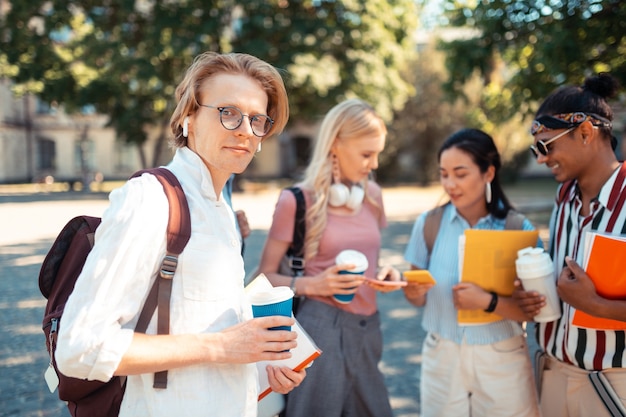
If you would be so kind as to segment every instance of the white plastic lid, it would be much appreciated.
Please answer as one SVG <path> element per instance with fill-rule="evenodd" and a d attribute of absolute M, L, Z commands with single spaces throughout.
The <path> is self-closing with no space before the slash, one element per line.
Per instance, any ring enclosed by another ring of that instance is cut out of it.
<path fill-rule="evenodd" d="M 338 254 L 335 261 L 337 265 L 344 264 L 352 264 L 356 266 L 349 272 L 361 273 L 368 269 L 368 261 L 365 255 L 359 251 L 353 250 L 344 250 Z"/>
<path fill-rule="evenodd" d="M 286 286 L 278 286 L 270 289 L 266 289 L 257 291 L 253 291 L 249 296 L 250 303 L 253 305 L 265 305 L 272 304 L 284 301 L 288 299 L 293 298 L 294 294 L 290 288 Z"/>
<path fill-rule="evenodd" d="M 553 274 L 554 270 L 552 261 L 549 255 L 541 248 L 528 247 L 518 251 L 518 257 L 515 263 L 518 277 L 523 279 L 534 278 L 539 278 L 549 274 Z"/>

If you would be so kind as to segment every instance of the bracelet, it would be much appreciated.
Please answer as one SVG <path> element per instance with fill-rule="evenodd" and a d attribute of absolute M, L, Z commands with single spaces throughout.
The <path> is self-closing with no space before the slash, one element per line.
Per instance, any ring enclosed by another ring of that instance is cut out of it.
<path fill-rule="evenodd" d="M 296 294 L 296 287 L 295 285 L 297 276 L 293 276 L 291 282 L 290 288 L 294 294 L 294 297 Z"/>
<path fill-rule="evenodd" d="M 495 311 L 498 301 L 498 294 L 495 292 L 491 291 L 490 293 L 492 297 L 489 305 L 484 311 L 488 313 L 491 313 Z"/>

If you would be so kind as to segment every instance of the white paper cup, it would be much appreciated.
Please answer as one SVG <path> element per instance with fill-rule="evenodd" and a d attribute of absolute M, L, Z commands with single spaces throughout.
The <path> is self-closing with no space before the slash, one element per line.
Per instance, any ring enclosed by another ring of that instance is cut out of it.
<path fill-rule="evenodd" d="M 340 270 L 338 274 L 354 274 L 363 275 L 368 267 L 368 260 L 364 254 L 355 250 L 344 250 L 337 255 L 336 260 L 336 265 L 347 264 L 352 264 L 356 266 L 349 270 Z M 355 294 L 334 294 L 333 297 L 337 302 L 344 304 L 350 303 L 353 299 Z"/>
<path fill-rule="evenodd" d="M 292 305 L 294 293 L 289 287 L 283 286 L 279 286 L 269 289 L 252 292 L 249 297 L 254 317 L 264 317 L 277 315 L 291 317 L 292 313 Z M 270 328 L 270 330 L 291 330 L 291 326 L 279 326 Z"/>
<path fill-rule="evenodd" d="M 546 297 L 546 304 L 534 318 L 535 322 L 547 322 L 556 320 L 561 316 L 561 312 L 559 299 L 556 289 L 556 281 L 554 271 L 554 267 L 549 255 L 540 248 L 528 247 L 518 251 L 518 257 L 516 261 L 516 267 L 517 275 L 520 279 L 526 291 L 534 291 Z"/>

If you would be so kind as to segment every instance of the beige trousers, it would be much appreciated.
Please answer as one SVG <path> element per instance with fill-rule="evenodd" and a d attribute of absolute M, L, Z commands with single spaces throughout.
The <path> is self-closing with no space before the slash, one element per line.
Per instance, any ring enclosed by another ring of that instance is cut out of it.
<path fill-rule="evenodd" d="M 545 365 L 542 376 L 541 387 L 540 404 L 543 416 L 550 417 L 611 417 L 612 415 L 607 409 L 589 379 L 589 372 L 574 366 L 566 364 L 546 355 Z M 604 371 L 602 372 L 626 407 L 626 369 L 617 368 Z"/>

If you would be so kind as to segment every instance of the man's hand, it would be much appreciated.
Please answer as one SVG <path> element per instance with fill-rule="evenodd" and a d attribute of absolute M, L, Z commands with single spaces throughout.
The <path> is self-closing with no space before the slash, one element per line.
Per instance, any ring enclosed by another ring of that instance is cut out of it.
<path fill-rule="evenodd" d="M 277 360 L 290 358 L 291 354 L 288 350 L 297 347 L 297 335 L 296 331 L 276 330 L 268 330 L 273 327 L 294 325 L 295 321 L 292 317 L 278 316 L 270 316 L 256 318 L 240 323 L 225 329 L 218 334 L 222 345 L 217 353 L 216 362 L 235 363 L 248 363 L 266 360 Z"/>
<path fill-rule="evenodd" d="M 517 304 L 526 316 L 530 322 L 534 318 L 546 304 L 546 297 L 535 291 L 524 291 L 523 285 L 519 279 L 514 280 L 514 290 L 512 294 L 512 298 Z"/>
<path fill-rule="evenodd" d="M 280 367 L 269 365 L 267 365 L 266 370 L 268 375 L 268 379 L 271 389 L 276 392 L 282 394 L 287 394 L 295 388 L 299 386 L 306 376 L 305 368 L 298 372 L 292 370 L 288 367 Z"/>
<path fill-rule="evenodd" d="M 602 302 L 602 298 L 597 294 L 595 287 L 592 281 L 586 273 L 573 259 L 568 256 L 564 259 L 567 265 L 562 271 L 557 282 L 557 292 L 560 298 L 575 308 L 590 314 L 594 315 L 595 305 Z"/>

